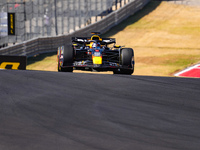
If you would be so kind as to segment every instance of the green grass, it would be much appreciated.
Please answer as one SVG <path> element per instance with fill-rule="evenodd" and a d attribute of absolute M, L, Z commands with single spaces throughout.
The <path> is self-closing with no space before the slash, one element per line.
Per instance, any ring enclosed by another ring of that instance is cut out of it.
<path fill-rule="evenodd" d="M 173 55 L 171 56 L 166 56 L 167 58 L 171 58 L 171 59 L 164 62 L 165 65 L 177 66 L 178 67 L 187 66 L 188 64 L 190 65 L 196 63 L 198 60 L 199 62 L 199 56 L 197 55 Z M 177 59 L 178 58 L 180 59 Z"/>
<path fill-rule="evenodd" d="M 196 36 L 200 37 L 200 25 L 198 28 L 198 26 L 194 26 L 193 28 L 193 26 L 189 26 L 189 24 L 187 25 L 178 27 L 174 27 L 171 31 L 171 33 L 176 34 L 182 35 L 186 35 L 187 33 L 187 35 Z"/>
<path fill-rule="evenodd" d="M 27 65 L 30 65 L 43 60 L 47 57 L 49 57 L 53 56 L 57 54 L 57 52 L 53 52 L 49 53 L 46 53 L 34 56 L 35 57 L 31 57 L 27 58 Z M 47 59 L 46 61 L 45 59 L 46 62 L 51 61 Z"/>

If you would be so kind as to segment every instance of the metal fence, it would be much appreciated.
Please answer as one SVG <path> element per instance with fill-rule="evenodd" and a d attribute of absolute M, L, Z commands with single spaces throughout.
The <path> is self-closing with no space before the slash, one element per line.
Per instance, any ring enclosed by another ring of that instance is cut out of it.
<path fill-rule="evenodd" d="M 39 19 L 34 22 L 32 20 L 30 34 L 34 37 L 29 38 L 32 40 L 25 41 L 19 44 L 5 48 L 0 49 L 0 54 L 3 55 L 19 55 L 32 56 L 36 54 L 56 51 L 59 46 L 64 45 L 71 45 L 71 37 L 74 36 L 89 36 L 91 31 L 98 31 L 102 33 L 104 33 L 128 17 L 144 7 L 150 0 L 132 0 L 134 1 L 127 2 L 124 6 L 117 10 L 110 13 L 104 17 L 101 17 L 102 15 L 102 11 L 92 13 L 96 15 L 94 19 L 96 19 L 96 17 L 99 17 L 102 19 L 98 20 L 98 19 L 93 23 L 74 30 L 74 24 L 82 26 L 82 24 L 86 24 L 88 21 L 88 19 L 92 19 L 90 14 L 89 17 L 84 17 L 84 19 L 77 17 L 78 18 L 72 16 L 78 16 L 73 11 L 69 13 L 71 13 L 71 17 L 66 17 L 64 21 L 60 20 L 58 26 L 57 30 L 52 30 L 57 28 L 51 28 L 52 32 L 51 35 L 55 35 L 56 36 L 39 37 L 37 37 L 41 35 L 45 35 L 45 31 L 43 31 L 45 29 L 38 29 L 41 33 L 36 31 L 37 29 L 33 31 L 33 27 L 37 27 L 39 26 L 34 26 L 32 27 L 33 24 L 42 23 Z M 69 26 L 66 24 L 67 20 L 67 19 L 71 19 L 73 23 L 73 25 Z M 25 38 L 29 32 L 25 32 L 21 31 L 23 33 L 22 36 L 18 38 Z M 22 25 L 18 28 L 22 30 L 24 30 L 25 25 L 27 24 L 20 24 Z M 62 10 L 61 12 L 57 11 L 56 14 L 61 14 Z M 30 23 L 31 21 L 28 20 L 28 14 L 26 20 Z M 72 28 L 72 32 L 68 31 L 66 31 Z M 58 32 L 59 35 L 57 37 L 56 32 Z M 106 12 L 108 7 L 105 7 Z M 57 20 L 61 19 L 58 16 Z M 69 27 L 65 29 L 65 26 Z M 82 23 L 77 23 L 80 21 Z M 24 34 L 25 37 L 23 37 L 23 34 Z M 59 3 L 56 4 L 59 5 Z"/>
<path fill-rule="evenodd" d="M 6 28 L 2 23 L 6 20 L 2 16 L 0 19 L 0 45 L 4 45 L 8 43 L 19 43 L 36 37 L 49 36 L 61 35 L 71 33 L 87 25 L 95 22 L 101 19 L 116 9 L 132 0 L 0 0 L 0 12 L 8 12 L 16 14 L 16 21 L 15 25 L 16 29 L 16 36 L 5 36 Z"/>

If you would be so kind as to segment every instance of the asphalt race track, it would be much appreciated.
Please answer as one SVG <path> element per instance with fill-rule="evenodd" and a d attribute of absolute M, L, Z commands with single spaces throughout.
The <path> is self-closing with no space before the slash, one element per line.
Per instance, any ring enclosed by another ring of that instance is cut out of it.
<path fill-rule="evenodd" d="M 4 70 L 0 70 L 0 149 L 3 150 L 198 150 L 200 147 L 200 79 L 192 78 L 165 77 L 133 76 L 93 74 L 67 73 L 30 71 Z"/>

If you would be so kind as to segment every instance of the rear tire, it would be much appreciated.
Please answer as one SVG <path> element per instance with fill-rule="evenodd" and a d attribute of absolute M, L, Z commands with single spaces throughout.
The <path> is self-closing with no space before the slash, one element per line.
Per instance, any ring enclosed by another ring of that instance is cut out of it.
<path fill-rule="evenodd" d="M 132 63 L 134 55 L 134 52 L 132 48 L 125 48 L 121 50 L 120 63 L 121 66 L 122 64 L 122 67 L 130 68 L 128 69 L 122 69 L 113 71 L 114 74 L 120 74 L 131 75 L 134 71 L 134 64 Z"/>

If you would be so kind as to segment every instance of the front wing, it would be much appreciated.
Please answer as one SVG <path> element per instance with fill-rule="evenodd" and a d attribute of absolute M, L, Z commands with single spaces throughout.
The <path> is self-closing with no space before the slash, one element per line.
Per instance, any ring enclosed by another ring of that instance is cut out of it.
<path fill-rule="evenodd" d="M 118 63 L 112 62 L 103 61 L 102 64 L 93 64 L 93 62 L 91 61 L 75 61 L 74 63 L 70 65 L 70 64 L 67 66 L 61 66 L 64 68 L 70 67 L 74 67 L 75 70 L 85 70 L 92 71 L 90 70 L 103 71 L 112 71 L 122 69 L 130 69 L 130 70 L 134 69 L 127 66 L 123 66 Z"/>

